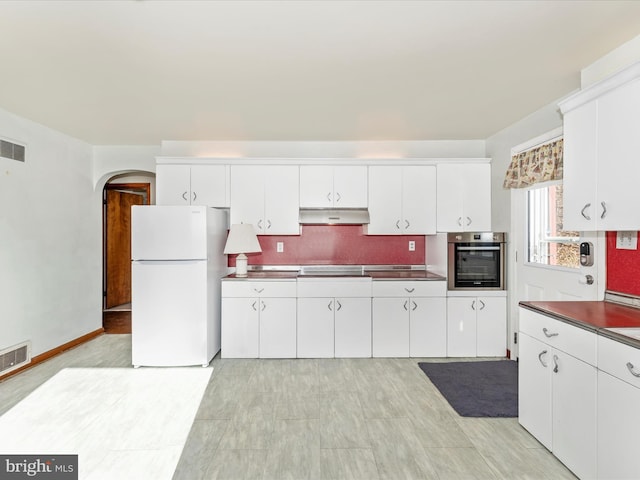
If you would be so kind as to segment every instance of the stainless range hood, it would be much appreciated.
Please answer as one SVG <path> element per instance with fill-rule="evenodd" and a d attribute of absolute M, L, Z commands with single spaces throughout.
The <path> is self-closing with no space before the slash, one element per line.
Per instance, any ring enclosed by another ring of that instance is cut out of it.
<path fill-rule="evenodd" d="M 342 209 L 310 208 L 301 208 L 299 211 L 299 223 L 303 225 L 359 225 L 368 224 L 370 220 L 368 209 L 364 208 Z"/>

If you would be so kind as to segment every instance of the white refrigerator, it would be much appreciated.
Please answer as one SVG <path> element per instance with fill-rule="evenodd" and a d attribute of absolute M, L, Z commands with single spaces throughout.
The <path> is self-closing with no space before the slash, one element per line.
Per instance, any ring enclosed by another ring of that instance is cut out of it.
<path fill-rule="evenodd" d="M 223 253 L 228 227 L 227 211 L 201 206 L 132 206 L 131 218 L 132 292 L 132 363 L 134 367 L 145 366 L 180 366 L 199 365 L 206 366 L 221 348 L 221 278 L 227 274 L 227 257 Z"/>

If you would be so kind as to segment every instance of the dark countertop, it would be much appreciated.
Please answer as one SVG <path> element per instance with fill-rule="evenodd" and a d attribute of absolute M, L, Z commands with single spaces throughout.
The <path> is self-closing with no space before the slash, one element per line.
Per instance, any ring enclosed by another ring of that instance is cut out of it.
<path fill-rule="evenodd" d="M 234 274 L 227 275 L 224 279 L 229 280 L 276 280 L 306 278 L 340 278 L 351 277 L 370 278 L 374 280 L 400 280 L 445 281 L 445 277 L 434 273 L 424 269 L 408 268 L 398 267 L 400 268 L 358 267 L 352 269 L 347 266 L 326 266 L 326 268 L 316 266 L 308 270 L 304 267 L 293 267 L 289 268 L 285 267 L 281 270 L 274 268 L 269 268 L 257 270 L 249 270 L 247 277 L 238 277 Z"/>
<path fill-rule="evenodd" d="M 285 280 L 287 279 L 296 280 L 298 276 L 299 272 L 297 271 L 282 271 L 270 270 L 268 271 L 249 271 L 246 277 L 239 277 L 234 274 L 227 275 L 222 279 L 229 280 Z"/>
<path fill-rule="evenodd" d="M 442 276 L 426 270 L 376 270 L 374 271 L 367 271 L 368 275 L 372 277 L 373 280 L 417 280 L 440 281 L 446 280 L 446 278 Z"/>
<path fill-rule="evenodd" d="M 522 307 L 546 315 L 584 329 L 590 330 L 598 334 L 640 349 L 640 340 L 620 333 L 606 330 L 612 328 L 640 328 L 640 309 L 605 301 L 526 301 L 518 303 Z"/>

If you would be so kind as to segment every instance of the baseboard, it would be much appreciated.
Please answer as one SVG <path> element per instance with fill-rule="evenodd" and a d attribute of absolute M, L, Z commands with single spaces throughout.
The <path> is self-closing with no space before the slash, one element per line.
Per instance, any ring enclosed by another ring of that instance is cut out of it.
<path fill-rule="evenodd" d="M 94 331 L 77 338 L 55 348 L 36 356 L 32 357 L 31 362 L 4 375 L 0 375 L 0 381 L 12 376 L 23 371 L 41 363 L 63 352 L 88 341 L 101 335 L 104 333 L 104 328 L 100 328 Z"/>

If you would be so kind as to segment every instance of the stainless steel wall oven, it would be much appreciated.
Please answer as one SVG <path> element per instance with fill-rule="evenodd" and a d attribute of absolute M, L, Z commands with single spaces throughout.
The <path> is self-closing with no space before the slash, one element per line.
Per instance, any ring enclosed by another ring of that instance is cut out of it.
<path fill-rule="evenodd" d="M 448 233 L 448 290 L 506 290 L 505 273 L 506 233 L 485 232 L 481 233 L 463 232 L 465 233 Z"/>

